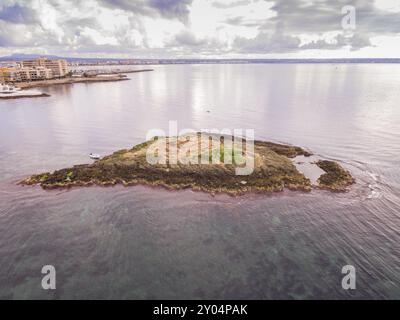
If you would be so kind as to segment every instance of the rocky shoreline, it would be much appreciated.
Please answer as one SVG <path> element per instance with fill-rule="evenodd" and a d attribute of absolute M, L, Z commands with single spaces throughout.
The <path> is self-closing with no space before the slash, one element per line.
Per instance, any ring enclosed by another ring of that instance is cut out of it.
<path fill-rule="evenodd" d="M 50 95 L 46 93 L 41 93 L 39 94 L 25 94 L 9 96 L 0 96 L 0 99 L 7 100 L 17 99 L 26 98 L 33 98 L 46 97 L 50 97 Z"/>
<path fill-rule="evenodd" d="M 46 87 L 56 85 L 70 84 L 79 83 L 88 83 L 103 82 L 120 81 L 129 80 L 129 78 L 124 77 L 120 75 L 116 75 L 112 76 L 102 77 L 98 77 L 76 78 L 70 77 L 59 79 L 45 80 L 26 82 L 17 83 L 16 86 L 22 89 L 34 88 L 41 87 Z"/>
<path fill-rule="evenodd" d="M 337 163 L 333 161 L 323 160 L 318 160 L 315 164 L 324 171 L 327 173 L 322 174 L 318 180 L 318 188 L 328 190 L 340 192 L 345 191 L 347 187 L 355 183 L 355 179 L 351 175 L 349 172 L 344 169 Z"/>
<path fill-rule="evenodd" d="M 316 164 L 326 172 L 319 178 L 317 186 L 313 186 L 307 177 L 296 169 L 291 159 L 299 155 L 310 156 L 309 152 L 299 147 L 262 141 L 254 141 L 254 171 L 249 175 L 236 175 L 235 170 L 238 166 L 234 156 L 231 164 L 216 163 L 202 164 L 170 164 L 171 160 L 164 164 L 150 164 L 147 160 L 146 155 L 149 148 L 158 148 L 166 142 L 168 148 L 177 147 L 178 151 L 190 142 L 186 139 L 162 137 L 148 141 L 129 149 L 118 151 L 91 164 L 77 165 L 73 167 L 31 176 L 19 183 L 23 185 L 39 185 L 45 189 L 53 189 L 95 185 L 106 186 L 121 184 L 125 186 L 138 185 L 162 186 L 171 189 L 189 189 L 213 193 L 225 193 L 233 195 L 245 194 L 250 192 L 263 193 L 277 192 L 286 189 L 309 192 L 314 188 L 324 189 L 335 192 L 345 192 L 349 186 L 355 182 L 352 176 L 336 162 L 324 160 L 320 160 Z M 213 147 L 209 145 L 195 156 L 200 157 L 204 150 L 208 149 L 211 158 L 216 156 L 221 159 L 228 154 L 234 153 L 232 149 L 227 150 L 225 140 L 221 140 L 221 151 L 214 153 Z M 209 141 L 207 136 L 205 141 Z"/>

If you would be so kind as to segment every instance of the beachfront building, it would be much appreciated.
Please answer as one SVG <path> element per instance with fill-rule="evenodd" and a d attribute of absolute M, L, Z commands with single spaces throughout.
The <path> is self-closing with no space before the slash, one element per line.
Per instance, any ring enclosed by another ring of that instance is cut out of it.
<path fill-rule="evenodd" d="M 52 74 L 52 77 L 56 78 L 58 77 L 62 77 L 66 76 L 68 72 L 68 68 L 67 61 L 65 60 L 52 60 L 45 58 L 38 58 L 38 59 L 22 61 L 22 67 L 31 68 L 39 68 L 39 67 L 43 68 L 50 69 Z"/>
<path fill-rule="evenodd" d="M 0 83 L 2 83 L 18 81 L 18 73 L 16 68 L 0 68 Z"/>
<path fill-rule="evenodd" d="M 0 70 L 0 84 L 5 82 L 5 71 L 6 73 L 7 68 L 5 68 L 1 67 Z"/>
<path fill-rule="evenodd" d="M 53 78 L 53 74 L 51 69 L 43 67 L 38 67 L 34 68 L 28 68 L 29 74 L 29 80 L 42 80 L 49 79 Z"/>
<path fill-rule="evenodd" d="M 27 67 L 20 68 L 0 68 L 0 83 L 13 82 L 22 82 L 27 81 L 42 80 L 49 79 L 53 78 L 52 71 L 51 69 L 40 67 L 31 68 Z"/>
<path fill-rule="evenodd" d="M 15 73 L 16 76 L 15 81 L 29 81 L 31 78 L 31 69 L 29 68 L 19 68 L 21 69 L 17 69 Z"/>

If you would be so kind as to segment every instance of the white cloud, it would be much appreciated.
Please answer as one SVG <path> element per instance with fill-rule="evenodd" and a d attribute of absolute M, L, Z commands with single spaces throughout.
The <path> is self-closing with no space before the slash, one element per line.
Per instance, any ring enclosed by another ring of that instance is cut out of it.
<path fill-rule="evenodd" d="M 391 12 L 400 12 L 400 4 L 398 0 L 375 0 L 374 5 L 379 9 Z"/>
<path fill-rule="evenodd" d="M 241 55 L 248 57 L 347 57 L 362 56 L 368 54 L 379 56 L 399 56 L 400 12 L 400 5 L 397 0 L 314 0 L 269 0 L 134 0 L 0 0 L 0 54 L 5 53 L 23 52 L 27 53 L 40 51 L 46 53 L 75 56 L 168 57 L 181 56 L 194 57 L 231 57 Z M 357 29 L 349 33 L 341 29 L 341 7 L 348 4 L 355 5 L 357 14 Z"/>

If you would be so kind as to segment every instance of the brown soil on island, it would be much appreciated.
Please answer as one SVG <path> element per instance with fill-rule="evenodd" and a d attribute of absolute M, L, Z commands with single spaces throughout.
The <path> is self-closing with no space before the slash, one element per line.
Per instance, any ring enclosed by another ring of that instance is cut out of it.
<path fill-rule="evenodd" d="M 49 173 L 35 174 L 20 183 L 24 185 L 40 184 L 42 188 L 46 189 L 96 185 L 106 186 L 120 184 L 127 186 L 140 184 L 156 186 L 162 186 L 173 189 L 182 189 L 186 188 L 213 193 L 226 193 L 234 195 L 250 192 L 272 192 L 281 191 L 286 188 L 292 190 L 311 191 L 312 187 L 309 179 L 297 170 L 290 158 L 300 155 L 311 156 L 309 152 L 299 147 L 262 141 L 254 141 L 254 150 L 250 151 L 245 147 L 239 151 L 233 148 L 233 144 L 225 142 L 233 138 L 229 136 L 220 137 L 218 149 L 212 142 L 212 137 L 202 134 L 200 140 L 193 142 L 193 137 L 198 134 L 190 136 L 156 138 L 138 145 L 131 149 L 121 150 L 114 153 L 90 164 L 79 165 Z M 329 171 L 330 179 L 323 179 L 323 188 L 334 191 L 343 191 L 348 184 L 348 177 L 343 175 L 342 168 L 336 162 L 334 167 L 342 170 Z M 146 156 L 149 150 L 157 150 L 157 155 L 161 155 L 162 146 L 166 146 L 165 163 L 150 164 Z M 239 167 L 243 167 L 245 156 L 251 156 L 254 160 L 254 169 L 250 175 L 237 175 L 235 170 Z M 181 163 L 174 160 L 169 151 L 177 149 L 177 155 L 198 146 L 197 152 L 189 155 L 190 163 Z M 205 156 L 209 157 L 210 163 L 202 164 L 197 160 Z M 231 156 L 232 161 L 223 161 Z M 246 141 L 242 139 L 244 147 Z"/>

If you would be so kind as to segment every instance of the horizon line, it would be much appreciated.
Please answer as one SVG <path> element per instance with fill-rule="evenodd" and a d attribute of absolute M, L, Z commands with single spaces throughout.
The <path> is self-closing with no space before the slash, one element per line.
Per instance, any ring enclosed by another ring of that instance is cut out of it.
<path fill-rule="evenodd" d="M 192 57 L 170 58 L 154 58 L 156 57 L 146 58 L 141 57 L 135 58 L 104 57 L 83 57 L 63 56 L 55 54 L 29 54 L 18 53 L 4 56 L 0 56 L 0 59 L 13 58 L 10 60 L 17 61 L 18 57 L 13 57 L 20 55 L 21 57 L 26 56 L 33 56 L 31 59 L 35 59 L 34 57 L 55 57 L 65 59 L 77 60 L 81 59 L 88 60 L 119 60 L 123 61 L 134 60 L 157 60 L 180 61 L 188 60 L 195 61 L 235 61 L 239 60 L 248 61 L 311 61 L 339 61 L 348 60 L 346 61 L 355 60 L 399 60 L 400 62 L 400 57 L 392 57 L 388 58 L 376 57 L 344 58 L 346 57 L 336 58 L 253 58 L 231 58 L 206 58 Z"/>

